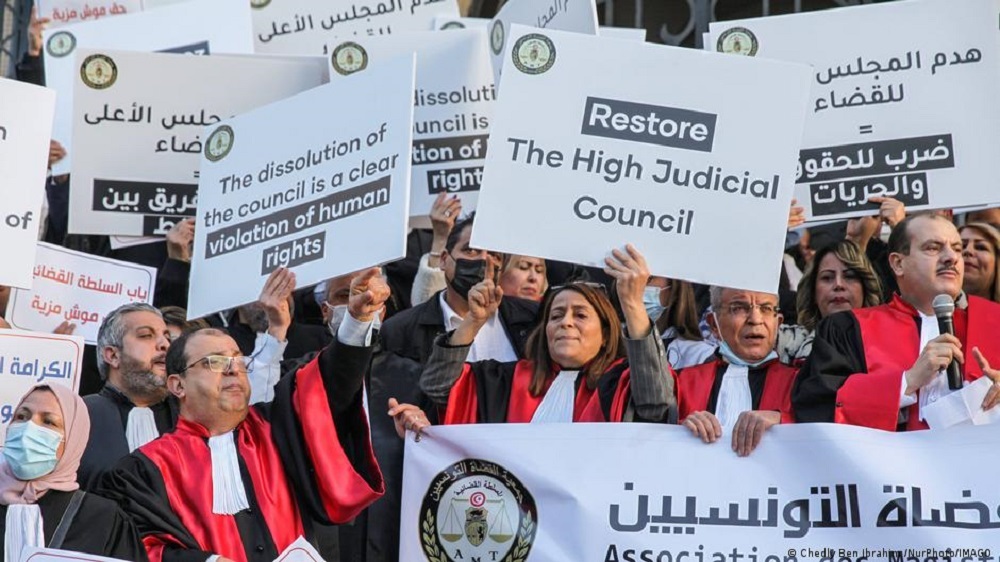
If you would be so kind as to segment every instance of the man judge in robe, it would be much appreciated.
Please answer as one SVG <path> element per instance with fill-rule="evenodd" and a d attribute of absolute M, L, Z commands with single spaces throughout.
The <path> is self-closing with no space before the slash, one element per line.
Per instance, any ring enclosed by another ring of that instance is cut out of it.
<path fill-rule="evenodd" d="M 721 343 L 714 358 L 702 364 L 685 368 L 675 372 L 679 422 L 707 443 L 714 443 L 726 433 L 731 433 L 731 447 L 739 456 L 747 456 L 759 444 L 765 431 L 776 424 L 792 422 L 790 394 L 796 371 L 793 367 L 780 363 L 775 349 L 778 327 L 781 321 L 776 294 L 712 287 L 710 291 L 713 311 L 709 318 L 711 328 Z"/>
<path fill-rule="evenodd" d="M 250 387 L 246 372 L 247 360 L 234 340 L 219 329 L 202 329 L 174 340 L 167 357 L 168 389 L 181 406 L 176 430 L 144 446 L 122 461 L 103 481 L 102 493 L 117 500 L 135 520 L 151 561 L 271 561 L 300 536 L 311 538 L 312 525 L 348 522 L 382 494 L 383 482 L 371 448 L 362 400 L 363 382 L 372 349 L 363 345 L 374 316 L 389 296 L 388 287 L 374 267 L 352 281 L 348 315 L 339 327 L 336 340 L 309 363 L 276 384 L 274 401 L 249 407 Z"/>
<path fill-rule="evenodd" d="M 972 381 L 985 375 L 994 381 L 981 406 L 987 410 L 1000 402 L 1000 373 L 989 365 L 1000 365 L 1000 305 L 962 293 L 963 277 L 962 240 L 955 226 L 946 218 L 932 213 L 908 216 L 893 229 L 888 243 L 889 263 L 900 289 L 887 305 L 832 314 L 818 325 L 811 355 L 799 373 L 793 391 L 793 405 L 797 422 L 836 422 L 888 430 L 911 430 L 928 428 L 921 410 L 950 392 L 945 370 L 954 359 L 959 363 L 964 381 Z M 955 300 L 954 335 L 940 334 L 932 303 L 939 294 Z"/>

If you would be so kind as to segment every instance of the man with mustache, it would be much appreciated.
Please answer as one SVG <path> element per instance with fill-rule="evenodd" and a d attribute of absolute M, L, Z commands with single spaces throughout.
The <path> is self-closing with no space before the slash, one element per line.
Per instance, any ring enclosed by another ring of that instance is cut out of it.
<path fill-rule="evenodd" d="M 920 214 L 907 217 L 894 228 L 888 243 L 889 263 L 900 290 L 887 305 L 831 314 L 818 325 L 811 355 L 798 374 L 791 399 L 798 422 L 836 422 L 888 430 L 911 430 L 927 428 L 922 409 L 950 392 L 945 369 L 956 359 L 966 383 L 985 376 L 994 381 L 981 406 L 986 411 L 1000 402 L 1000 371 L 990 366 L 1000 364 L 1000 305 L 962 292 L 963 279 L 962 240 L 956 228 L 946 217 L 933 214 Z M 955 299 L 954 335 L 940 334 L 932 303 L 939 294 Z"/>

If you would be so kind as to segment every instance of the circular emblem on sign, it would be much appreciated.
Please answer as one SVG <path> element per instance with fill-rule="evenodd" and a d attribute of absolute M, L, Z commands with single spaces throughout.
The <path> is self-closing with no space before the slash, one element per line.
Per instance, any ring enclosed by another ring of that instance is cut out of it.
<path fill-rule="evenodd" d="M 716 48 L 718 52 L 748 56 L 755 56 L 759 45 L 756 36 L 748 29 L 741 27 L 735 27 L 727 30 L 720 35 L 717 41 Z"/>
<path fill-rule="evenodd" d="M 262 9 L 270 4 L 271 0 L 250 0 L 250 4 L 252 8 L 257 9 Z"/>
<path fill-rule="evenodd" d="M 67 31 L 60 31 L 51 35 L 47 43 L 47 51 L 50 56 L 60 58 L 69 54 L 75 49 L 76 43 L 75 35 Z"/>
<path fill-rule="evenodd" d="M 368 55 L 365 49 L 360 45 L 354 42 L 344 42 L 334 49 L 331 60 L 333 68 L 341 75 L 347 75 L 366 69 L 368 62 Z"/>
<path fill-rule="evenodd" d="M 540 34 L 534 33 L 520 37 L 513 47 L 512 54 L 514 64 L 517 69 L 526 74 L 540 74 L 549 70 L 555 62 L 556 52 L 553 42 L 547 37 Z"/>
<path fill-rule="evenodd" d="M 496 20 L 493 24 L 490 34 L 490 44 L 494 54 L 499 56 L 502 53 L 505 41 L 505 29 L 502 20 Z"/>
<path fill-rule="evenodd" d="M 445 23 L 440 27 L 441 30 L 454 29 L 462 29 L 467 28 L 465 24 L 459 21 L 449 21 Z"/>
<path fill-rule="evenodd" d="M 112 59 L 106 55 L 100 54 L 94 54 L 85 58 L 80 70 L 83 82 L 89 87 L 93 89 L 104 89 L 108 88 L 114 84 L 117 78 L 117 69 L 116 65 Z"/>
<path fill-rule="evenodd" d="M 534 499 L 517 477 L 498 464 L 480 459 L 466 459 L 450 466 L 433 479 L 421 503 L 419 531 L 421 545 L 428 562 L 455 562 L 459 560 L 493 560 L 509 562 L 523 562 L 527 560 L 536 533 L 538 517 Z"/>
<path fill-rule="evenodd" d="M 222 125 L 212 132 L 209 136 L 205 144 L 204 151 L 205 157 L 210 161 L 215 162 L 220 160 L 227 156 L 231 150 L 234 140 L 234 132 L 230 126 L 226 125 Z"/>

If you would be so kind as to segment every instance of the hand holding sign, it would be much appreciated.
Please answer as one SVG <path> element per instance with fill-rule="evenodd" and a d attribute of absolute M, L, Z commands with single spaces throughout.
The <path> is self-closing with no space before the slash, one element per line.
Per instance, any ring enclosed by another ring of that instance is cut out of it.
<path fill-rule="evenodd" d="M 361 322 L 371 322 L 375 314 L 383 308 L 391 293 L 389 286 L 378 267 L 373 267 L 352 279 L 348 309 L 351 316 Z"/>
<path fill-rule="evenodd" d="M 616 281 L 617 292 L 621 308 L 626 320 L 629 337 L 634 339 L 643 337 L 648 334 L 651 328 L 651 323 L 643 302 L 643 294 L 650 275 L 644 256 L 631 244 L 627 244 L 624 250 L 614 249 L 609 257 L 605 258 L 605 264 L 604 271 Z"/>

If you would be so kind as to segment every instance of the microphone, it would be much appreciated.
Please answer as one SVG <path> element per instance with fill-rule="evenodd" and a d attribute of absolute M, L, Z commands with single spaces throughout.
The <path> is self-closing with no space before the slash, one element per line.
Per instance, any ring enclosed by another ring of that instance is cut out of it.
<path fill-rule="evenodd" d="M 940 333 L 945 334 L 954 335 L 953 315 L 955 308 L 954 299 L 946 294 L 940 294 L 933 299 L 932 306 L 937 319 Z M 949 389 L 954 390 L 960 390 L 963 386 L 963 378 L 957 361 L 953 359 L 947 369 L 947 376 Z"/>

